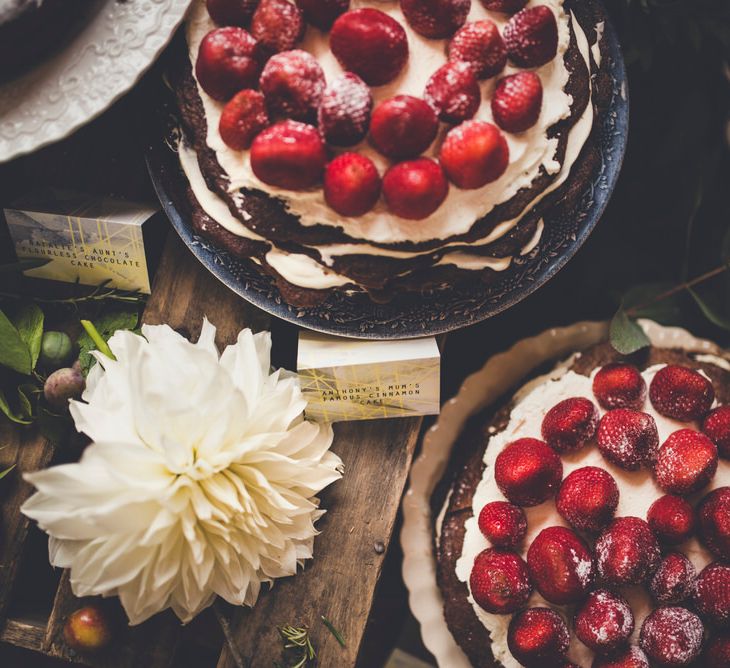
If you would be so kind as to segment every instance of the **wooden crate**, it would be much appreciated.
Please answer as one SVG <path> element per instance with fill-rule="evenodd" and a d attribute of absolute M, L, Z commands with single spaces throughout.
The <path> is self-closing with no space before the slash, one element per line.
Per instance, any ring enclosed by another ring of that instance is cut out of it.
<path fill-rule="evenodd" d="M 345 477 L 322 494 L 323 506 L 329 510 L 319 525 L 323 532 L 315 541 L 315 559 L 296 577 L 278 581 L 272 591 L 262 594 L 254 610 L 219 606 L 215 610 L 230 621 L 229 644 L 224 643 L 222 631 L 211 610 L 188 627 L 182 627 L 168 611 L 135 628 L 120 622 L 112 648 L 95 657 L 78 656 L 64 644 L 62 630 L 67 615 L 85 603 L 72 596 L 67 573 L 53 573 L 48 565 L 41 535 L 18 510 L 33 491 L 20 474 L 47 466 L 60 454 L 41 436 L 0 423 L 0 440 L 6 447 L 0 451 L 0 468 L 15 463 L 17 468 L 0 486 L 0 641 L 82 665 L 110 668 L 162 668 L 166 666 L 270 667 L 281 658 L 281 643 L 276 628 L 278 624 L 308 625 L 321 667 L 374 666 L 373 647 L 363 648 L 363 640 L 388 549 L 392 538 L 400 501 L 423 420 L 419 418 L 336 424 L 334 449 L 345 462 Z M 195 338 L 205 315 L 218 327 L 218 345 L 232 342 L 245 325 L 257 331 L 270 327 L 270 317 L 230 292 L 201 267 L 173 233 L 168 238 L 151 297 L 144 314 L 145 323 L 167 323 Z M 343 649 L 321 621 L 322 614 L 332 621 L 347 641 Z M 122 615 L 116 600 L 107 602 L 112 615 Z"/>

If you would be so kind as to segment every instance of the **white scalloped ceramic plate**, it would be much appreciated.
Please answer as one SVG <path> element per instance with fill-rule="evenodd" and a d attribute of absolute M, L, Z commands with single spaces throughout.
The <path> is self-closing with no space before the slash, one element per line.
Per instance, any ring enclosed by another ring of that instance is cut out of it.
<path fill-rule="evenodd" d="M 171 38 L 184 17 L 191 0 L 103 0 L 85 25 L 61 50 L 24 75 L 0 85 L 0 163 L 32 151 L 63 138 L 100 114 L 132 87 L 152 64 Z"/>
<path fill-rule="evenodd" d="M 423 642 L 442 668 L 471 668 L 471 664 L 455 642 L 445 623 L 442 598 L 436 583 L 436 568 L 433 550 L 434 524 L 430 508 L 430 496 L 447 467 L 452 447 L 469 417 L 476 413 L 528 378 L 535 369 L 549 360 L 560 360 L 607 338 L 608 323 L 582 322 L 565 328 L 552 329 L 517 343 L 510 349 L 489 359 L 481 370 L 469 376 L 464 382 L 457 395 L 445 404 L 437 422 L 426 434 L 421 452 L 413 464 L 403 505 L 404 520 L 400 540 L 404 551 L 403 576 L 408 590 L 411 611 L 420 623 Z M 664 327 L 650 321 L 640 321 L 653 345 L 660 347 L 681 347 L 695 352 L 721 355 L 722 351 L 714 343 L 696 338 L 684 329 Z"/>

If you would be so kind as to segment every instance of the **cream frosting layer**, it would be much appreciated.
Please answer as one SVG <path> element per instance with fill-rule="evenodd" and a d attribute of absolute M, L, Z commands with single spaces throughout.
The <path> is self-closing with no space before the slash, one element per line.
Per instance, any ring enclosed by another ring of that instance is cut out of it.
<path fill-rule="evenodd" d="M 490 544 L 478 529 L 477 518 L 483 506 L 494 500 L 505 500 L 494 479 L 494 463 L 501 450 L 513 440 L 523 437 L 540 437 L 542 418 L 556 403 L 570 397 L 583 396 L 595 400 L 591 387 L 593 375 L 589 378 L 567 370 L 568 363 L 547 375 L 532 381 L 516 394 L 516 403 L 507 426 L 503 431 L 491 437 L 484 456 L 485 471 L 473 497 L 474 516 L 466 522 L 462 554 L 456 565 L 458 579 L 468 584 L 474 558 Z M 596 466 L 607 470 L 616 480 L 620 493 L 616 516 L 634 516 L 645 518 L 649 506 L 663 494 L 648 470 L 627 472 L 606 461 L 593 443 L 579 451 L 562 457 L 564 477 L 575 469 L 587 466 Z M 520 664 L 512 657 L 507 645 L 507 630 L 512 616 L 488 614 L 474 601 L 470 591 L 469 600 L 478 618 L 489 631 L 495 658 L 506 668 L 519 668 Z M 552 499 L 536 507 L 525 509 L 528 521 L 528 532 L 521 552 L 524 558 L 528 547 L 543 528 L 556 525 L 568 526 L 556 510 Z M 632 607 L 636 623 L 632 642 L 636 643 L 642 622 L 653 607 L 649 594 L 642 586 L 624 588 L 621 592 Z M 656 421 L 661 443 L 676 429 L 698 426 L 673 420 L 657 414 L 648 398 L 642 410 L 653 416 Z M 676 548 L 685 553 L 699 571 L 714 559 L 712 555 L 694 538 Z M 580 642 L 571 630 L 570 660 L 582 666 L 591 666 L 593 652 Z M 721 458 L 717 473 L 711 484 L 697 496 L 701 497 L 714 488 L 730 485 L 730 462 Z M 561 612 L 570 625 L 573 615 L 573 607 L 551 605 L 536 592 L 530 597 L 529 606 L 548 606 Z M 642 373 L 648 385 L 656 372 L 665 365 L 655 365 Z"/>
<path fill-rule="evenodd" d="M 555 59 L 538 70 L 545 88 L 543 108 L 537 125 L 521 135 L 506 134 L 511 154 L 509 170 L 496 182 L 476 191 L 464 191 L 452 186 L 448 199 L 437 212 L 424 221 L 406 221 L 390 214 L 380 203 L 374 211 L 359 219 L 342 218 L 325 204 L 321 188 L 295 193 L 276 189 L 261 183 L 251 171 L 248 151 L 233 151 L 223 143 L 217 130 L 222 104 L 212 99 L 198 86 L 208 125 L 207 142 L 229 178 L 229 189 L 245 213 L 245 196 L 239 192 L 239 188 L 258 188 L 281 198 L 305 225 L 326 224 L 342 228 L 351 237 L 379 243 L 440 239 L 467 231 L 476 220 L 532 182 L 542 168 L 556 176 L 553 182 L 528 205 L 520 216 L 497 225 L 487 237 L 471 245 L 475 249 L 498 240 L 515 227 L 522 215 L 565 182 L 592 129 L 595 111 L 590 103 L 569 133 L 562 165 L 554 159 L 558 140 L 546 138 L 547 129 L 569 115 L 572 98 L 563 90 L 569 76 L 564 61 L 572 24 L 580 53 L 589 68 L 591 48 L 577 20 L 563 10 L 563 0 L 531 0 L 530 4 L 548 4 L 556 12 L 559 28 L 559 51 Z M 369 254 L 402 259 L 432 255 L 434 251 L 418 253 L 381 248 L 368 243 L 342 243 L 310 246 L 320 254 L 321 267 L 306 254 L 278 252 L 276 270 L 288 281 L 302 287 L 320 289 L 353 282 L 329 270 L 337 257 L 353 254 Z M 429 75 L 446 61 L 446 40 L 426 40 L 411 30 L 401 13 L 398 2 L 366 2 L 355 0 L 353 7 L 374 5 L 395 17 L 406 28 L 410 49 L 409 64 L 399 78 L 387 86 L 372 89 L 376 102 L 406 92 L 421 96 Z M 226 203 L 208 188 L 199 169 L 190 164 L 195 154 L 181 148 L 181 163 L 201 208 L 226 229 L 236 235 L 261 239 L 228 212 Z M 436 264 L 455 265 L 463 269 L 504 271 L 511 265 L 513 257 L 493 258 L 460 250 L 448 251 L 449 246 L 464 246 L 456 241 L 442 246 L 447 250 Z M 310 26 L 301 47 L 317 55 L 329 81 L 343 72 L 329 50 L 327 35 Z M 187 32 L 191 62 L 197 57 L 197 46 L 204 35 L 215 26 L 208 14 L 203 0 L 196 0 L 188 21 Z M 503 28 L 505 15 L 487 11 L 480 2 L 473 2 L 469 21 L 489 17 Z M 490 98 L 494 80 L 481 83 L 485 98 L 476 117 L 491 120 Z M 370 156 L 384 172 L 388 163 L 366 141 L 354 149 Z M 541 224 L 535 236 L 519 254 L 526 254 L 537 245 L 543 228 Z M 434 155 L 446 130 L 445 126 L 427 154 Z M 312 269 L 304 273 L 299 270 L 304 262 Z M 508 65 L 503 74 L 516 70 Z"/>

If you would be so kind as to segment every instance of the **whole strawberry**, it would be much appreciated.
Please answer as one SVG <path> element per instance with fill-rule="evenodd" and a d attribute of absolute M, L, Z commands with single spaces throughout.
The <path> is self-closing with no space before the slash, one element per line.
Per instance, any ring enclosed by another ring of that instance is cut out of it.
<path fill-rule="evenodd" d="M 219 134 L 226 145 L 236 150 L 244 150 L 249 148 L 256 135 L 269 125 L 270 121 L 267 112 L 264 96 L 258 91 L 248 89 L 239 92 L 226 104 L 221 114 L 219 125 Z"/>
<path fill-rule="evenodd" d="M 458 61 L 467 63 L 471 65 L 478 79 L 488 79 L 496 75 L 504 69 L 507 59 L 506 48 L 496 25 L 493 21 L 487 19 L 466 24 L 455 34 L 448 47 L 448 56 L 450 61 Z"/>
<path fill-rule="evenodd" d="M 441 39 L 453 35 L 465 22 L 471 6 L 471 0 L 400 0 L 401 9 L 411 27 L 419 34 L 432 39 Z"/>
<path fill-rule="evenodd" d="M 523 9 L 511 18 L 504 30 L 503 35 L 509 58 L 516 65 L 522 67 L 540 67 L 554 58 L 557 52 L 558 39 L 557 24 L 554 14 L 550 8 L 544 5 L 539 5 L 534 7 Z"/>
<path fill-rule="evenodd" d="M 259 0 L 206 0 L 206 5 L 208 12 L 213 20 L 220 26 L 231 26 L 246 27 L 252 16 L 258 4 Z"/>
<path fill-rule="evenodd" d="M 390 211 L 396 215 L 406 219 L 417 220 L 426 218 L 435 212 L 441 205 L 447 197 L 449 189 L 448 182 L 440 165 L 427 157 L 414 160 L 400 163 L 390 168 L 386 173 L 383 180 L 383 194 Z"/>
<path fill-rule="evenodd" d="M 305 20 L 311 24 L 322 30 L 328 30 L 339 16 L 348 10 L 350 5 L 350 0 L 296 0 L 297 6 L 303 11 Z"/>
<path fill-rule="evenodd" d="M 700 537 L 703 543 L 717 556 L 721 559 L 730 560 L 730 487 L 726 486 L 716 489 L 705 496 L 697 506 L 697 518 Z"/>
<path fill-rule="evenodd" d="M 362 216 L 373 208 L 379 199 L 382 183 L 381 178 L 372 160 L 359 154 L 353 153 L 344 153 L 331 161 L 325 170 L 324 183 L 325 200 L 329 206 L 339 214 L 347 217 Z"/>
<path fill-rule="evenodd" d="M 683 496 L 699 491 L 709 483 L 715 475 L 718 464 L 717 449 L 713 442 L 702 433 L 689 429 L 682 429 L 672 433 L 660 447 L 654 467 L 654 473 L 658 485 L 667 493 Z"/>
<path fill-rule="evenodd" d="M 659 541 L 666 544 L 677 544 L 688 540 L 695 531 L 695 513 L 691 505 L 684 499 L 678 496 L 670 495 L 665 495 L 656 500 L 650 507 L 647 513 L 647 522 Z"/>
<path fill-rule="evenodd" d="M 522 9 L 527 4 L 527 0 L 481 0 L 482 5 L 488 10 L 512 14 Z"/>
<path fill-rule="evenodd" d="M 318 112 L 318 122 L 320 131 L 327 142 L 335 146 L 347 147 L 353 146 L 363 140 L 367 133 L 370 123 L 373 100 L 370 88 L 355 74 L 346 72 L 333 81 L 322 96 Z"/>
<path fill-rule="evenodd" d="M 710 409 L 715 397 L 714 389 L 711 382 L 704 376 L 695 370 L 677 365 L 667 365 L 658 371 L 650 383 L 649 394 L 652 405 L 661 415 L 682 421 L 693 421 L 701 419 Z"/>
<path fill-rule="evenodd" d="M 477 189 L 496 180 L 505 173 L 509 160 L 509 149 L 505 138 L 496 126 L 485 121 L 469 120 L 448 131 L 440 151 L 439 159 L 450 180 L 458 187 L 464 189 Z"/>
<path fill-rule="evenodd" d="M 478 554 L 474 561 L 469 584 L 472 595 L 477 604 L 488 612 L 495 614 L 509 614 L 523 606 L 527 601 L 532 591 L 527 567 L 521 557 L 515 553 L 507 550 L 492 548 L 485 550 Z"/>
<path fill-rule="evenodd" d="M 426 100 L 437 112 L 442 121 L 454 124 L 460 123 L 473 117 L 478 110 L 481 103 L 481 91 L 474 70 L 468 63 L 458 62 L 448 62 L 437 70 L 427 82 L 424 96 Z"/>
<path fill-rule="evenodd" d="M 251 23 L 251 33 L 259 42 L 266 53 L 271 54 L 291 50 L 303 38 L 305 27 L 302 11 L 289 0 L 261 0 L 253 16 Z"/>
<path fill-rule="evenodd" d="M 599 536 L 595 545 L 595 551 L 598 573 L 603 582 L 610 586 L 622 586 L 644 583 L 656 570 L 660 561 L 660 550 L 657 540 L 645 521 L 636 517 L 621 517 L 615 519 Z"/>
<path fill-rule="evenodd" d="M 303 123 L 287 120 L 267 128 L 256 137 L 251 148 L 250 159 L 253 172 L 263 182 L 276 187 L 292 190 L 302 190 L 312 187 L 321 181 L 327 157 L 325 147 L 316 128 Z"/>
<path fill-rule="evenodd" d="M 517 505 L 527 507 L 539 505 L 555 494 L 562 479 L 562 460 L 547 444 L 539 440 L 530 438 L 522 438 L 508 444 L 497 457 L 495 463 L 495 479 L 499 488 L 508 500 Z"/>
<path fill-rule="evenodd" d="M 510 652 L 520 663 L 527 666 L 550 665 L 556 665 L 567 653 L 570 642 L 569 630 L 562 617 L 556 611 L 542 607 L 534 607 L 522 611 L 513 617 L 509 626 L 507 639 Z"/>
<path fill-rule="evenodd" d="M 375 148 L 386 157 L 397 160 L 417 157 L 429 147 L 436 137 L 438 129 L 438 119 L 432 107 L 420 98 L 408 95 L 399 95 L 382 102 L 374 111 L 371 126 L 371 140 Z"/>
<path fill-rule="evenodd" d="M 699 614 L 705 622 L 720 629 L 730 627 L 730 565 L 714 562 L 705 567 L 701 572 L 694 583 L 693 602 Z"/>
<path fill-rule="evenodd" d="M 643 650 L 636 646 L 632 646 L 624 650 L 609 656 L 597 656 L 592 663 L 592 668 L 650 668 L 649 662 Z"/>
<path fill-rule="evenodd" d="M 659 444 L 659 436 L 655 420 L 651 415 L 637 410 L 619 408 L 607 412 L 600 420 L 597 433 L 597 443 L 602 455 L 609 461 L 626 470 L 638 470 L 642 464 L 650 464 L 656 459 L 656 455 Z"/>
<path fill-rule="evenodd" d="M 542 437 L 554 450 L 560 454 L 577 450 L 583 447 L 595 434 L 599 419 L 598 411 L 593 402 L 584 397 L 572 397 L 561 401 L 549 410 L 542 421 L 541 429 Z"/>
<path fill-rule="evenodd" d="M 572 530 L 564 527 L 554 526 L 542 530 L 534 540 L 527 553 L 527 562 L 531 578 L 536 588 L 547 601 L 560 605 L 577 602 L 583 598 L 590 589 L 594 579 L 594 564 L 589 548 L 583 540 Z"/>
<path fill-rule="evenodd" d="M 260 87 L 265 97 L 269 110 L 273 113 L 298 120 L 311 121 L 315 119 L 326 86 L 324 73 L 317 60 L 308 52 L 301 50 L 294 50 L 277 54 L 268 61 L 260 77 Z"/>
<path fill-rule="evenodd" d="M 651 660 L 662 666 L 688 666 L 700 655 L 704 633 L 704 626 L 698 616 L 683 607 L 663 607 L 655 610 L 644 620 L 640 634 L 640 646 Z"/>
<path fill-rule="evenodd" d="M 597 372 L 593 380 L 592 389 L 600 405 L 607 410 L 619 408 L 641 409 L 646 398 L 647 392 L 646 384 L 639 370 L 631 364 L 620 362 L 606 364 Z"/>
<path fill-rule="evenodd" d="M 495 121 L 503 130 L 514 133 L 521 133 L 536 124 L 542 107 L 543 93 L 542 83 L 538 75 L 533 72 L 526 71 L 505 77 L 498 82 L 491 103 L 492 112 Z"/>
<path fill-rule="evenodd" d="M 634 628 L 634 616 L 629 605 L 623 597 L 605 589 L 599 589 L 589 594 L 576 613 L 574 624 L 576 635 L 582 643 L 598 654 L 611 654 L 625 645 L 633 632 Z"/>
<path fill-rule="evenodd" d="M 690 596 L 697 573 L 693 565 L 683 553 L 671 552 L 664 556 L 649 583 L 649 590 L 655 601 L 662 605 L 675 605 L 683 602 Z"/>
<path fill-rule="evenodd" d="M 368 85 L 379 86 L 390 82 L 397 77 L 407 62 L 409 53 L 407 36 L 403 28 L 396 20 L 379 10 L 371 8 L 364 8 L 346 12 L 335 21 L 330 34 L 330 46 L 333 53 L 343 68 L 360 76 Z"/>
<path fill-rule="evenodd" d="M 527 521 L 524 511 L 519 507 L 505 501 L 495 501 L 485 505 L 480 512 L 478 519 L 478 525 L 482 533 L 490 542 L 493 546 L 509 548 L 517 546 L 524 538 L 527 531 Z"/>
<path fill-rule="evenodd" d="M 711 411 L 704 419 L 702 423 L 701 431 L 714 442 L 718 449 L 719 456 L 725 459 L 730 459 L 730 405 L 721 406 Z"/>
<path fill-rule="evenodd" d="M 200 44 L 195 67 L 195 75 L 200 85 L 207 94 L 217 100 L 225 101 L 242 89 L 255 88 L 259 76 L 260 68 L 257 51 L 257 42 L 245 29 L 237 27 L 224 27 L 213 30 L 206 34 Z"/>
<path fill-rule="evenodd" d="M 613 519 L 619 500 L 619 490 L 614 478 L 605 470 L 595 467 L 583 467 L 573 471 L 563 480 L 556 499 L 556 506 L 559 514 L 575 528 L 582 531 L 597 532 L 603 528 Z"/>

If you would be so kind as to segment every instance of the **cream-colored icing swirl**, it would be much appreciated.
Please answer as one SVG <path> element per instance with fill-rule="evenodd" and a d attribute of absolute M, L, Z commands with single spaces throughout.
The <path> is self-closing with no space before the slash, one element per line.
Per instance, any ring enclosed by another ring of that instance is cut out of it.
<path fill-rule="evenodd" d="M 564 13 L 562 0 L 533 1 L 529 4 L 548 4 L 556 12 L 559 28 L 558 57 L 538 70 L 543 81 L 545 94 L 542 112 L 536 126 L 521 135 L 507 135 L 511 159 L 507 172 L 496 182 L 476 191 L 464 191 L 452 186 L 449 196 L 443 206 L 425 221 L 406 221 L 392 215 L 380 203 L 372 213 L 357 219 L 342 218 L 325 204 L 322 189 L 294 193 L 276 189 L 261 183 L 251 170 L 247 151 L 233 151 L 223 143 L 217 129 L 222 105 L 211 98 L 198 86 L 208 125 L 207 142 L 229 178 L 229 190 L 245 209 L 245 196 L 239 192 L 239 188 L 259 188 L 281 198 L 305 225 L 326 224 L 341 228 L 353 238 L 380 243 L 442 239 L 467 231 L 476 220 L 532 182 L 541 168 L 556 176 L 552 184 L 524 208 L 525 212 L 565 182 L 592 128 L 595 113 L 590 102 L 569 133 L 562 166 L 554 158 L 558 140 L 547 138 L 547 129 L 569 115 L 572 97 L 563 91 L 569 75 L 563 59 L 569 43 L 569 23 L 571 19 L 579 51 L 588 66 L 590 50 L 586 36 L 575 17 Z M 303 287 L 320 289 L 353 282 L 329 270 L 337 257 L 360 254 L 408 259 L 435 252 L 418 253 L 381 248 L 368 243 L 339 243 L 312 246 L 322 258 L 319 270 L 309 255 L 281 252 L 277 256 L 277 271 L 287 280 Z M 446 61 L 445 42 L 424 39 L 409 28 L 396 2 L 356 2 L 353 7 L 374 5 L 392 15 L 404 25 L 408 35 L 410 50 L 409 65 L 393 84 L 373 89 L 376 102 L 404 92 L 421 95 L 430 74 Z M 231 215 L 222 199 L 207 188 L 199 168 L 193 164 L 194 152 L 180 147 L 181 163 L 196 198 L 206 213 L 233 234 L 261 239 Z M 512 257 L 494 258 L 460 250 L 445 252 L 437 264 L 452 264 L 464 269 L 503 271 L 511 265 Z M 316 55 L 330 81 L 342 71 L 329 50 L 327 36 L 310 26 L 301 47 Z M 189 19 L 187 33 L 191 60 L 196 59 L 198 42 L 214 26 L 202 0 L 196 0 Z M 512 220 L 504 221 L 472 247 L 477 248 L 494 242 L 512 230 L 521 218 L 521 214 Z M 487 11 L 479 2 L 473 2 L 469 20 L 478 20 L 487 16 L 503 27 L 504 15 Z M 366 141 L 354 149 L 371 157 L 383 172 L 388 164 Z M 490 104 L 484 101 L 476 117 L 491 120 Z M 521 253 L 525 253 L 537 246 L 542 230 L 540 224 L 535 236 Z M 485 99 L 489 100 L 494 84 L 493 80 L 482 83 Z M 303 275 L 300 269 L 304 262 L 313 269 Z M 426 154 L 435 155 L 440 138 Z M 464 246 L 456 241 L 441 247 Z M 504 75 L 516 68 L 508 66 Z"/>
<path fill-rule="evenodd" d="M 509 442 L 522 437 L 540 437 L 542 418 L 560 400 L 581 395 L 593 399 L 592 379 L 568 370 L 565 364 L 552 373 L 532 382 L 516 395 L 517 405 L 513 408 L 507 428 L 491 437 L 484 456 L 485 471 L 473 497 L 474 516 L 466 522 L 462 554 L 456 565 L 458 579 L 468 584 L 474 558 L 490 545 L 479 530 L 476 519 L 483 506 L 492 501 L 505 499 L 494 480 L 494 464 L 498 455 Z M 565 477 L 575 469 L 586 466 L 598 466 L 612 474 L 619 488 L 620 496 L 616 516 L 637 516 L 644 519 L 650 505 L 664 493 L 657 485 L 648 469 L 630 473 L 612 465 L 603 458 L 595 444 L 590 444 L 579 451 L 562 457 Z M 469 594 L 469 599 L 477 616 L 490 633 L 494 657 L 506 668 L 519 668 L 520 664 L 512 657 L 507 645 L 507 630 L 512 615 L 495 615 L 485 612 Z M 522 549 L 523 556 L 538 533 L 547 526 L 568 525 L 557 513 L 553 499 L 536 507 L 525 509 L 528 520 L 528 533 Z M 642 586 L 622 589 L 622 593 L 631 605 L 636 621 L 633 642 L 637 640 L 642 621 L 653 607 L 649 594 Z M 677 429 L 693 426 L 658 415 L 648 399 L 642 409 L 655 418 L 661 443 Z M 699 571 L 714 558 L 695 538 L 676 548 L 685 553 Z M 582 666 L 590 666 L 594 654 L 571 633 L 570 660 Z M 708 487 L 700 493 L 699 498 L 713 488 L 730 485 L 730 462 L 721 459 L 716 476 Z M 551 605 L 535 591 L 528 605 L 546 605 L 561 611 L 567 622 L 572 621 L 573 609 Z M 662 364 L 646 369 L 642 374 L 648 384 Z"/>

